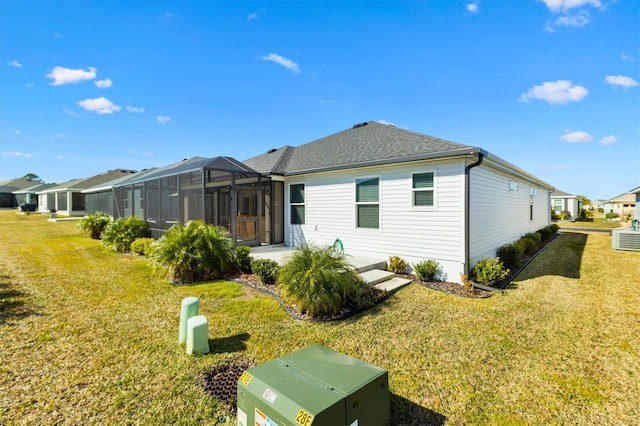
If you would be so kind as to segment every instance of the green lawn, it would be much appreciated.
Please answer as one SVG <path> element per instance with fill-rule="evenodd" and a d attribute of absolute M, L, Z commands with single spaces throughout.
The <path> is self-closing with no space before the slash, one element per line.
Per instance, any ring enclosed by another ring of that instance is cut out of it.
<path fill-rule="evenodd" d="M 76 231 L 77 222 L 50 223 L 41 215 L 21 216 L 12 211 L 0 211 L 0 424 L 235 424 L 235 414 L 203 391 L 200 380 L 205 371 L 243 359 L 261 363 L 315 342 L 389 370 L 392 399 L 392 424 L 431 424 L 637 424 L 640 404 L 640 292 L 638 288 L 640 253 L 612 251 L 609 234 L 564 233 L 528 266 L 506 291 L 485 299 L 468 299 L 445 294 L 412 283 L 370 311 L 342 322 L 316 323 L 292 320 L 275 300 L 233 282 L 209 282 L 186 286 L 173 286 L 141 257 L 105 252 L 97 242 Z M 209 318 L 211 353 L 201 357 L 189 357 L 177 342 L 181 300 L 188 295 L 201 298 L 201 313 Z"/>

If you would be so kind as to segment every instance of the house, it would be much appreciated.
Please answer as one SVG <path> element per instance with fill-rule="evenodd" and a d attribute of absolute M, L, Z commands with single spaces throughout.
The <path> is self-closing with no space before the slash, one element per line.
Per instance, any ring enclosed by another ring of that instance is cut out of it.
<path fill-rule="evenodd" d="M 243 162 L 263 174 L 263 179 L 284 183 L 284 200 L 274 200 L 284 207 L 284 244 L 290 247 L 303 244 L 330 245 L 339 239 L 346 253 L 387 259 L 391 255 L 399 256 L 411 263 L 433 258 L 442 266 L 442 279 L 458 281 L 461 273 L 467 273 L 475 263 L 483 258 L 495 256 L 497 248 L 549 224 L 550 198 L 551 185 L 478 147 L 468 146 L 374 122 L 359 123 L 349 129 L 297 147 L 284 146 Z"/>
<path fill-rule="evenodd" d="M 20 191 L 38 184 L 38 182 L 25 177 L 0 182 L 0 208 L 8 208 L 12 209 L 18 207 L 21 203 L 26 202 L 20 197 L 16 197 L 15 191 Z"/>
<path fill-rule="evenodd" d="M 87 178 L 71 180 L 37 192 L 38 200 L 38 212 L 48 212 L 52 210 L 56 210 L 58 214 L 69 216 L 85 216 L 85 196 L 82 192 L 83 190 L 117 178 L 118 177 L 135 173 L 133 170 L 117 169 Z"/>
<path fill-rule="evenodd" d="M 613 212 L 618 214 L 621 219 L 624 220 L 628 217 L 632 217 L 634 213 L 636 204 L 636 200 L 637 194 L 633 192 L 629 192 L 627 193 L 621 194 L 607 201 L 605 205 L 605 213 Z"/>
<path fill-rule="evenodd" d="M 121 187 L 127 182 L 133 179 L 139 178 L 145 174 L 149 173 L 156 169 L 151 169 L 133 173 L 128 173 L 106 182 L 102 183 L 81 191 L 84 195 L 85 199 L 85 210 L 86 214 L 90 214 L 98 212 L 105 213 L 115 218 L 131 216 L 129 205 L 124 205 L 118 204 L 118 198 L 116 196 L 116 186 Z M 131 206 L 136 200 L 140 204 L 139 191 L 137 191 L 135 201 L 131 199 Z M 129 197 L 119 197 L 124 202 L 129 203 Z M 139 213 L 138 216 L 143 217 Z"/>
<path fill-rule="evenodd" d="M 635 195 L 635 202 L 633 218 L 639 221 L 640 221 L 640 186 L 636 188 L 635 188 L 628 192 Z"/>
<path fill-rule="evenodd" d="M 576 196 L 556 189 L 550 193 L 551 205 L 552 211 L 560 218 L 562 212 L 568 212 L 569 216 L 565 219 L 576 219 L 579 215 L 580 210 L 582 209 L 581 200 Z"/>
<path fill-rule="evenodd" d="M 24 189 L 14 191 L 13 193 L 19 206 L 23 204 L 32 204 L 36 209 L 38 204 L 38 193 L 52 187 L 57 185 L 54 183 L 39 183 Z"/>
<path fill-rule="evenodd" d="M 409 264 L 432 258 L 441 264 L 441 279 L 456 281 L 482 258 L 495 257 L 497 248 L 548 225 L 552 186 L 519 168 L 481 149 L 374 122 L 366 122 L 329 136 L 296 147 L 284 146 L 241 162 L 229 157 L 202 158 L 196 157 L 138 174 L 111 185 L 118 217 L 140 216 L 148 222 L 154 237 L 158 237 L 174 224 L 196 219 L 226 227 L 236 244 L 249 245 L 283 244 L 287 246 L 340 244 L 347 254 L 387 260 L 392 255 L 403 257 Z"/>

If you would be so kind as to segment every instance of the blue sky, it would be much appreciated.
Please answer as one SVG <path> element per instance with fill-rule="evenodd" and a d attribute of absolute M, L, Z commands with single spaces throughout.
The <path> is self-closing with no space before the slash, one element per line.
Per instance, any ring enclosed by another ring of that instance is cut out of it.
<path fill-rule="evenodd" d="M 61 182 L 118 168 L 139 169 L 162 166 L 193 156 L 229 156 L 243 160 L 284 145 L 298 146 L 370 119 L 484 149 L 532 173 L 564 191 L 595 199 L 610 198 L 640 185 L 640 4 L 637 0 L 321 1 L 56 1 L 0 0 L 0 181 L 35 173 L 48 182 Z"/>

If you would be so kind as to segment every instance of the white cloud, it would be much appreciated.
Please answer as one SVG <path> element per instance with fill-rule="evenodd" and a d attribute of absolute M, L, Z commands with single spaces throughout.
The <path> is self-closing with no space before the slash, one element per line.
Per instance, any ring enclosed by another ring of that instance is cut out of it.
<path fill-rule="evenodd" d="M 395 123 L 391 122 L 386 121 L 388 120 L 381 119 L 383 120 L 377 120 L 377 122 L 381 124 L 388 125 L 392 126 L 397 127 Z"/>
<path fill-rule="evenodd" d="M 20 135 L 22 133 L 21 130 L 16 130 L 12 133 L 15 135 Z"/>
<path fill-rule="evenodd" d="M 128 112 L 135 113 L 142 113 L 146 110 L 144 108 L 140 107 L 140 108 L 127 105 L 126 108 Z"/>
<path fill-rule="evenodd" d="M 49 137 L 50 139 L 55 140 L 59 140 L 64 139 L 65 135 L 61 133 L 57 133 L 53 135 L 50 135 Z"/>
<path fill-rule="evenodd" d="M 7 65 L 18 68 L 22 68 L 22 64 L 17 61 L 18 60 L 13 60 L 7 63 L 9 64 Z"/>
<path fill-rule="evenodd" d="M 624 61 L 635 61 L 636 59 L 636 58 L 630 55 L 624 54 L 626 53 L 621 53 L 620 58 Z"/>
<path fill-rule="evenodd" d="M 25 87 L 28 88 L 33 88 L 35 86 L 33 82 L 29 82 L 25 84 Z"/>
<path fill-rule="evenodd" d="M 271 53 L 265 56 L 260 56 L 259 58 L 266 61 L 271 61 L 276 63 L 290 70 L 294 73 L 299 73 L 300 71 L 298 65 L 293 61 L 289 59 L 283 57 L 277 54 Z"/>
<path fill-rule="evenodd" d="M 64 155 L 57 155 L 54 157 L 60 160 L 64 160 L 65 159 Z"/>
<path fill-rule="evenodd" d="M 593 141 L 593 137 L 589 133 L 582 131 L 575 131 L 564 134 L 561 138 L 565 142 L 574 144 L 577 143 L 588 143 Z"/>
<path fill-rule="evenodd" d="M 569 167 L 567 165 L 563 164 L 554 164 L 556 165 L 552 165 L 544 167 L 544 170 L 547 171 L 552 171 L 567 170 Z"/>
<path fill-rule="evenodd" d="M 171 120 L 171 118 L 169 116 L 159 115 L 156 117 L 157 122 L 161 124 L 166 124 L 170 122 Z"/>
<path fill-rule="evenodd" d="M 479 12 L 479 3 L 478 1 L 474 1 L 474 2 L 467 4 L 466 7 L 467 11 L 471 13 L 475 13 Z"/>
<path fill-rule="evenodd" d="M 97 98 L 89 98 L 79 102 L 78 101 L 78 105 L 88 111 L 95 112 L 98 114 L 111 114 L 120 110 L 121 108 L 120 106 L 116 105 L 108 99 L 103 97 Z"/>
<path fill-rule="evenodd" d="M 53 86 L 57 86 L 67 84 L 75 84 L 85 80 L 91 80 L 96 78 L 96 73 L 97 69 L 94 67 L 90 67 L 86 70 L 80 69 L 72 69 L 56 66 L 46 77 L 50 78 L 54 81 L 50 83 Z"/>
<path fill-rule="evenodd" d="M 113 85 L 112 81 L 108 78 L 101 80 L 96 80 L 94 83 L 97 88 L 108 88 L 112 86 Z"/>
<path fill-rule="evenodd" d="M 31 158 L 32 156 L 33 155 L 29 153 L 17 152 L 2 152 L 1 151 L 0 156 L 11 157 L 16 157 Z"/>
<path fill-rule="evenodd" d="M 326 99 L 321 99 L 320 102 L 326 104 L 336 104 L 337 102 L 336 100 Z"/>
<path fill-rule="evenodd" d="M 617 139 L 614 135 L 610 135 L 602 138 L 599 142 L 602 145 L 612 145 L 617 143 Z"/>
<path fill-rule="evenodd" d="M 567 27 L 580 28 L 586 26 L 590 21 L 590 17 L 587 12 L 583 11 L 574 15 L 565 15 L 560 17 L 555 20 L 550 27 L 548 23 L 547 29 L 551 28 L 551 33 L 553 26 L 560 27 Z"/>
<path fill-rule="evenodd" d="M 247 20 L 254 20 L 260 18 L 264 13 L 264 9 L 260 9 L 251 13 L 247 16 Z"/>
<path fill-rule="evenodd" d="M 142 154 L 146 157 L 154 157 L 154 154 L 150 152 L 146 151 L 142 152 Z"/>
<path fill-rule="evenodd" d="M 613 86 L 621 86 L 625 88 L 635 87 L 640 84 L 632 78 L 620 75 L 617 76 L 606 76 L 605 82 Z"/>
<path fill-rule="evenodd" d="M 518 101 L 523 102 L 528 102 L 532 99 L 538 99 L 546 101 L 551 104 L 563 104 L 574 101 L 579 101 L 585 98 L 589 93 L 587 89 L 581 86 L 573 85 L 569 80 L 558 80 L 554 82 L 545 82 L 540 85 L 535 86 L 531 88 L 525 93 L 521 95 Z"/>
<path fill-rule="evenodd" d="M 60 33 L 57 32 L 53 34 L 53 37 L 56 38 L 60 39 L 64 38 L 64 35 Z"/>
<path fill-rule="evenodd" d="M 68 109 L 69 108 L 64 108 L 64 110 L 65 114 L 72 115 L 70 116 L 77 117 L 82 117 L 82 115 Z"/>
<path fill-rule="evenodd" d="M 602 4 L 600 0 L 542 0 L 549 9 L 550 11 L 555 12 L 567 11 L 572 9 L 579 8 L 590 5 L 596 8 L 601 8 Z"/>

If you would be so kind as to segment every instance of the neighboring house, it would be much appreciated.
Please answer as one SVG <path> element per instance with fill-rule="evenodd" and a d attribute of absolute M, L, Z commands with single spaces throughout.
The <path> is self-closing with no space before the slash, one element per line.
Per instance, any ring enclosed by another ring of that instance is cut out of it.
<path fill-rule="evenodd" d="M 392 255 L 400 256 L 412 265 L 428 258 L 438 261 L 442 269 L 441 279 L 456 281 L 482 258 L 495 257 L 497 248 L 549 224 L 551 185 L 480 148 L 460 144 L 374 122 L 369 122 L 297 147 L 285 146 L 242 162 L 229 157 L 204 158 L 196 157 L 132 177 L 112 186 L 119 217 L 140 216 L 148 222 L 155 238 L 175 224 L 195 219 L 226 227 L 237 244 L 331 245 L 339 239 L 346 254 L 385 259 Z"/>
<path fill-rule="evenodd" d="M 38 182 L 24 177 L 0 182 L 0 208 L 10 208 L 12 209 L 18 207 L 20 203 L 24 202 L 21 197 L 19 201 L 14 192 L 20 191 L 38 184 Z"/>
<path fill-rule="evenodd" d="M 634 211 L 633 218 L 637 220 L 640 220 L 640 186 L 636 188 L 635 188 L 628 192 L 635 195 L 635 206 Z"/>
<path fill-rule="evenodd" d="M 121 169 L 116 169 L 97 175 L 88 178 L 71 180 L 37 192 L 38 198 L 38 212 L 48 212 L 55 209 L 58 214 L 66 216 L 85 216 L 85 196 L 81 191 L 95 186 L 135 172 L 136 171 Z"/>
<path fill-rule="evenodd" d="M 559 216 L 561 212 L 568 211 L 570 215 L 569 219 L 575 219 L 578 217 L 581 207 L 581 202 L 576 196 L 556 189 L 550 195 L 551 205 L 551 209 Z"/>
<path fill-rule="evenodd" d="M 630 192 L 621 194 L 609 200 L 605 205 L 605 213 L 612 212 L 617 213 L 621 219 L 625 219 L 626 215 L 631 215 L 633 216 L 636 204 L 636 200 L 637 194 Z"/>
<path fill-rule="evenodd" d="M 18 206 L 22 205 L 23 203 L 28 204 L 34 204 L 37 209 L 38 201 L 38 192 L 40 192 L 57 185 L 54 183 L 40 183 L 21 190 L 14 191 L 13 194 L 15 195 Z"/>

